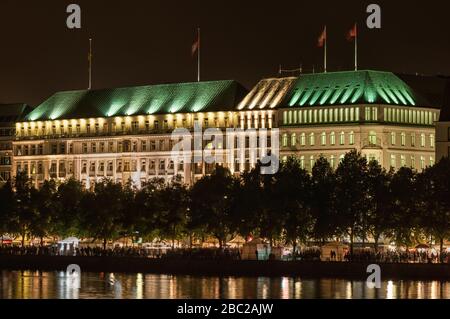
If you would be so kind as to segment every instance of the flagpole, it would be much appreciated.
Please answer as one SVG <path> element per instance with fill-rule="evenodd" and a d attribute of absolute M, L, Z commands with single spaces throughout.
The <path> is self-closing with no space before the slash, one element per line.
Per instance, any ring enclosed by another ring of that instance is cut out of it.
<path fill-rule="evenodd" d="M 355 22 L 355 71 L 358 71 L 358 56 L 357 58 L 358 52 L 358 48 L 357 50 L 358 44 L 358 36 L 357 25 Z"/>
<path fill-rule="evenodd" d="M 197 70 L 198 72 L 197 81 L 200 82 L 201 78 L 201 71 L 200 67 L 201 63 L 201 41 L 200 28 L 198 28 L 198 62 L 198 66 Z"/>
<path fill-rule="evenodd" d="M 90 38 L 89 41 L 89 85 L 88 90 L 91 90 L 92 88 L 92 38 Z"/>
<path fill-rule="evenodd" d="M 327 26 L 325 26 L 325 35 L 324 52 L 324 73 L 327 73 Z"/>

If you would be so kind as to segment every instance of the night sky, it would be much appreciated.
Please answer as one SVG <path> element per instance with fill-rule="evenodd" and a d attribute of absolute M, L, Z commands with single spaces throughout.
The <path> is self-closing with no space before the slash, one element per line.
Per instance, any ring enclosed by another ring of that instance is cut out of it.
<path fill-rule="evenodd" d="M 24 102 L 33 105 L 39 104 L 56 91 L 88 88 L 87 63 L 89 37 L 94 38 L 94 51 L 93 88 L 103 88 L 173 82 L 188 82 L 196 80 L 196 59 L 191 56 L 191 47 L 194 41 L 197 25 L 202 29 L 202 80 L 235 79 L 248 88 L 264 77 L 276 76 L 280 62 L 286 68 L 297 68 L 302 63 L 305 72 L 311 71 L 314 64 L 317 72 L 322 68 L 322 50 L 317 47 L 317 41 L 324 24 L 328 24 L 328 71 L 351 70 L 353 66 L 353 44 L 344 37 L 355 21 L 359 23 L 359 58 L 360 69 L 386 70 L 404 73 L 437 74 L 450 74 L 450 2 L 442 0 L 416 1 L 393 0 L 351 1 L 257 1 L 249 0 L 229 1 L 211 0 L 207 1 L 105 0 L 0 0 L 0 103 Z M 382 30 L 370 30 L 365 27 L 366 8 L 369 3 L 378 3 L 382 9 Z M 66 6 L 71 3 L 78 3 L 82 9 L 82 30 L 69 30 L 66 26 Z"/>

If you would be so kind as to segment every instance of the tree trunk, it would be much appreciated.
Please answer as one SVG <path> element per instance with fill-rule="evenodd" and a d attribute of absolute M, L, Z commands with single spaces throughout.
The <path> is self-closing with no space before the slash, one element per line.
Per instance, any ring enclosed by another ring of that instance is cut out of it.
<path fill-rule="evenodd" d="M 295 256 L 296 252 L 297 242 L 295 239 L 293 242 L 293 261 L 297 260 L 296 259 L 296 254 Z"/>
<path fill-rule="evenodd" d="M 444 240 L 441 236 L 440 241 L 440 263 L 443 263 L 444 261 L 443 254 L 443 250 Z"/>
<path fill-rule="evenodd" d="M 107 240 L 107 238 L 104 238 L 103 241 L 103 250 L 106 250 Z"/>
<path fill-rule="evenodd" d="M 44 237 L 41 237 L 40 240 L 40 246 L 43 247 L 44 245 Z"/>
<path fill-rule="evenodd" d="M 353 258 L 353 254 L 354 238 L 353 229 L 351 229 L 350 236 L 350 260 L 351 262 Z"/>
<path fill-rule="evenodd" d="M 21 234 L 22 236 L 21 245 L 23 249 L 25 245 L 25 240 L 26 232 L 25 227 L 23 227 L 22 234 Z"/>
<path fill-rule="evenodd" d="M 381 237 L 377 234 L 378 235 L 374 235 L 374 243 L 375 241 L 374 245 L 375 253 L 378 253 L 379 237 Z"/>

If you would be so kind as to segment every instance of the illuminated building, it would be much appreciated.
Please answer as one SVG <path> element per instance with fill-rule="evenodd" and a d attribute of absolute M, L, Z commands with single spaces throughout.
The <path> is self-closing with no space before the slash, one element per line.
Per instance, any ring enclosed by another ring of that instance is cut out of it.
<path fill-rule="evenodd" d="M 239 109 L 259 112 L 276 108 L 281 134 L 281 157 L 296 156 L 304 168 L 310 170 L 319 156 L 325 156 L 335 169 L 346 153 L 354 149 L 370 160 L 375 158 L 385 169 L 407 166 L 420 170 L 435 163 L 435 123 L 439 117 L 439 108 L 432 105 L 393 73 L 373 71 L 352 71 L 350 72 L 335 72 L 316 74 L 305 74 L 295 79 L 289 78 L 283 79 L 265 80 L 257 86 L 261 89 L 252 91 L 245 100 L 245 105 L 241 104 Z M 273 92 L 284 92 L 284 96 L 279 98 L 274 104 L 265 103 L 266 99 Z M 280 83 L 290 85 L 282 89 Z"/>
<path fill-rule="evenodd" d="M 444 92 L 443 102 L 443 106 L 439 122 L 436 125 L 436 156 L 438 160 L 444 157 L 450 157 L 450 79 L 448 79 L 446 85 Z"/>
<path fill-rule="evenodd" d="M 267 129 L 280 128 L 281 157 L 296 156 L 304 168 L 310 170 L 319 156 L 325 156 L 334 168 L 348 151 L 355 149 L 369 159 L 376 159 L 386 169 L 407 166 L 419 170 L 435 163 L 435 123 L 439 117 L 440 109 L 394 73 L 373 71 L 352 71 L 302 75 L 298 77 L 263 79 L 248 93 L 235 81 L 220 81 L 156 85 L 113 89 L 72 91 L 57 93 L 37 107 L 16 125 L 13 171 L 26 171 L 38 187 L 47 179 L 64 180 L 71 177 L 81 181 L 88 187 L 94 182 L 106 177 L 124 183 L 131 179 L 137 186 L 155 177 L 170 179 L 179 174 L 188 185 L 213 170 L 214 165 L 202 163 L 194 164 L 173 161 L 171 133 L 176 128 L 186 128 L 191 132 L 196 122 L 204 128 Z M 218 163 L 227 165 L 233 173 L 251 168 L 259 158 L 249 158 L 248 153 L 252 147 L 247 143 L 244 158 L 238 163 Z"/>
<path fill-rule="evenodd" d="M 175 176 L 180 175 L 186 183 L 190 183 L 214 168 L 202 163 L 193 165 L 174 162 L 171 157 L 172 146 L 171 133 L 175 128 L 185 128 L 192 129 L 195 123 L 201 124 L 203 128 L 214 127 L 224 128 L 233 127 L 237 121 L 236 113 L 232 112 L 245 93 L 244 88 L 234 81 L 216 81 L 212 82 L 169 84 L 111 89 L 61 92 L 57 93 L 37 107 L 20 122 L 16 124 L 17 139 L 14 143 L 14 172 L 21 171 L 26 172 L 38 186 L 48 179 L 64 180 L 72 177 L 82 182 L 88 187 L 96 181 L 107 178 L 124 183 L 131 179 L 137 186 L 157 176 L 169 180 Z"/>
<path fill-rule="evenodd" d="M 13 153 L 13 148 L 12 144 L 15 134 L 15 123 L 23 116 L 30 111 L 30 107 L 26 105 L 22 104 L 1 104 L 0 107 L 0 186 L 11 178 L 12 163 Z"/>

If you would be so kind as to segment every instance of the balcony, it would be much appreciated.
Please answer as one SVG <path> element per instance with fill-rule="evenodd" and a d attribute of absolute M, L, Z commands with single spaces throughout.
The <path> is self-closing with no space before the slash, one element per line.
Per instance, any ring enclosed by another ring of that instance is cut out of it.
<path fill-rule="evenodd" d="M 362 145 L 362 149 L 382 149 L 382 142 L 380 138 L 367 138 L 369 139 L 364 139 Z"/>

